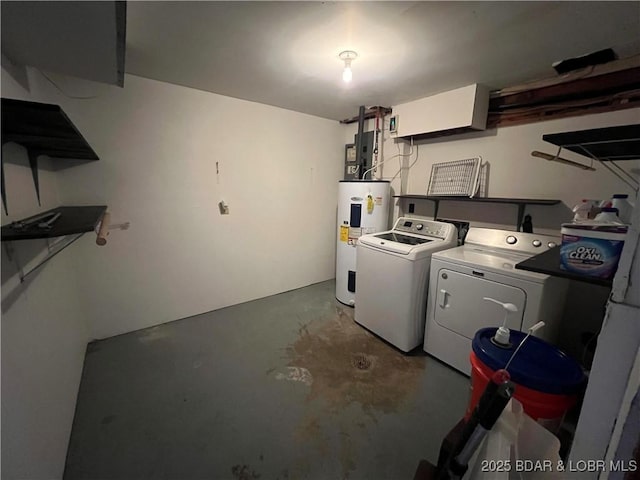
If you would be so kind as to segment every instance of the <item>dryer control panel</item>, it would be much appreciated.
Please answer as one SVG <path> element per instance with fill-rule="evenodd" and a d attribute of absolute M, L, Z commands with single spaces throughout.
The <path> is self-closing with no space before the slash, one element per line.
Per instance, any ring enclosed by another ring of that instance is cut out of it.
<path fill-rule="evenodd" d="M 452 224 L 441 222 L 405 217 L 399 217 L 393 228 L 395 230 L 419 235 L 436 237 L 441 238 L 447 238 L 452 232 L 455 234 L 455 228 Z"/>

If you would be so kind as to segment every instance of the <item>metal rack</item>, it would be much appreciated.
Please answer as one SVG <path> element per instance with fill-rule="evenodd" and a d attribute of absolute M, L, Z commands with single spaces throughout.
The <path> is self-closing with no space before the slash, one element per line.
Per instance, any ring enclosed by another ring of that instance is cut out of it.
<path fill-rule="evenodd" d="M 431 173 L 427 191 L 427 195 L 432 196 L 465 196 L 472 197 L 477 193 L 481 161 L 480 157 L 466 159 L 446 162 L 436 163 L 432 165 Z"/>

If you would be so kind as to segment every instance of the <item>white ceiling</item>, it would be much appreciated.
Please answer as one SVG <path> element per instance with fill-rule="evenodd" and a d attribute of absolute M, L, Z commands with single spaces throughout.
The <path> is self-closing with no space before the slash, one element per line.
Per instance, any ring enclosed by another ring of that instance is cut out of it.
<path fill-rule="evenodd" d="M 128 2 L 126 71 L 137 75 L 333 119 L 343 119 L 357 115 L 359 105 L 390 106 L 473 83 L 480 83 L 496 89 L 555 75 L 552 62 L 612 47 L 623 58 L 640 52 L 640 2 L 535 2 Z M 353 83 L 345 84 L 341 78 L 343 65 L 337 54 L 346 49 L 356 50 L 360 56 L 353 63 Z"/>
<path fill-rule="evenodd" d="M 233 2 L 152 2 L 128 1 L 127 10 L 125 71 L 141 76 L 338 120 L 356 116 L 359 106 L 390 106 L 474 83 L 485 84 L 493 90 L 556 75 L 551 63 L 611 47 L 623 58 L 640 54 L 640 2 L 580 1 L 558 2 L 297 2 Z M 111 83 L 116 71 L 114 2 L 2 2 L 2 50 L 12 61 L 58 72 Z M 337 54 L 346 49 L 358 51 L 359 56 L 353 63 L 353 83 L 345 84 L 341 78 L 343 64 Z"/>

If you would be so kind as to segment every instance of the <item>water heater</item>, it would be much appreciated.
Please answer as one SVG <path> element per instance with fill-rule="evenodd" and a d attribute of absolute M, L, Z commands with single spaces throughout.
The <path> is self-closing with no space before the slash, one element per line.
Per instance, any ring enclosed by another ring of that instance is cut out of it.
<path fill-rule="evenodd" d="M 383 181 L 341 180 L 339 184 L 336 266 L 336 298 L 342 303 L 353 306 L 355 302 L 356 280 L 356 242 L 361 235 L 387 230 L 388 217 L 390 204 L 390 182 Z"/>

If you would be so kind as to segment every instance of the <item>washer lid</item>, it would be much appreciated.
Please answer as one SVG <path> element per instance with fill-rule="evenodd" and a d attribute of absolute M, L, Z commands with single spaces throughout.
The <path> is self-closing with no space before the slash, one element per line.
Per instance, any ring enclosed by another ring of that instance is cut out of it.
<path fill-rule="evenodd" d="M 412 235 L 409 235 L 394 231 L 387 232 L 383 232 L 378 234 L 374 234 L 373 236 L 380 239 L 413 246 L 428 243 L 434 240 L 425 237 L 421 237 Z"/>
<path fill-rule="evenodd" d="M 359 238 L 359 242 L 363 245 L 374 247 L 374 248 L 408 256 L 413 253 L 415 254 L 421 251 L 430 251 L 435 244 L 441 245 L 442 240 L 438 238 L 431 238 L 424 236 L 413 235 L 391 230 L 389 231 L 372 234 L 364 235 Z"/>
<path fill-rule="evenodd" d="M 436 258 L 475 268 L 483 269 L 539 283 L 543 283 L 550 276 L 525 270 L 515 269 L 515 265 L 531 257 L 532 255 L 503 251 L 490 250 L 478 248 L 477 246 L 464 244 L 464 245 L 432 254 Z"/>

